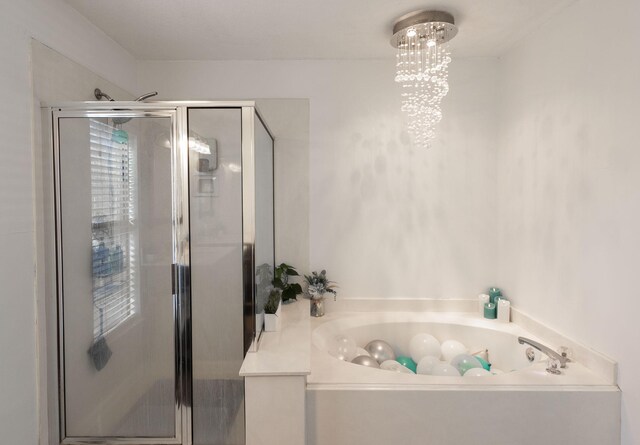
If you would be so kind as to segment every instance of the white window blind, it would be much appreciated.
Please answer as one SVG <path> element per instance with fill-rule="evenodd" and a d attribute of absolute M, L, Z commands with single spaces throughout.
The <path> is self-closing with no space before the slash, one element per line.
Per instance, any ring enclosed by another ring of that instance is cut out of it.
<path fill-rule="evenodd" d="M 136 154 L 127 133 L 95 119 L 90 119 L 91 198 L 92 218 L 92 261 L 93 271 L 94 337 L 105 335 L 115 329 L 137 311 L 137 259 L 136 202 L 137 196 L 136 167 Z"/>

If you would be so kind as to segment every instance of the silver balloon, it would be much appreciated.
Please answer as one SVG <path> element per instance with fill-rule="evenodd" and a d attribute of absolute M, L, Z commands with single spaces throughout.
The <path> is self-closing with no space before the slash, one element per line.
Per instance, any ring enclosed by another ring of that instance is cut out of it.
<path fill-rule="evenodd" d="M 374 368 L 378 368 L 380 367 L 377 361 L 373 358 L 369 356 L 365 355 L 361 355 L 356 357 L 352 360 L 352 363 L 365 366 Z"/>
<path fill-rule="evenodd" d="M 374 340 L 365 345 L 365 349 L 379 364 L 387 360 L 395 360 L 396 357 L 392 347 L 389 344 L 382 340 Z"/>

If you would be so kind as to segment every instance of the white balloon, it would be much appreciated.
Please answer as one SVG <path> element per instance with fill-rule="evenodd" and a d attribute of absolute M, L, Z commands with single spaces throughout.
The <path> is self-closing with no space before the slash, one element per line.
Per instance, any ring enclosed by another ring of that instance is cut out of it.
<path fill-rule="evenodd" d="M 453 358 L 450 363 L 453 366 L 457 368 L 460 373 L 464 375 L 469 369 L 474 368 L 484 368 L 480 362 L 476 357 L 466 354 L 460 354 Z"/>
<path fill-rule="evenodd" d="M 432 356 L 439 359 L 441 354 L 441 346 L 439 341 L 434 336 L 424 333 L 415 335 L 411 340 L 409 347 L 411 358 L 417 363 L 423 358 L 427 356 Z"/>
<path fill-rule="evenodd" d="M 341 360 L 347 361 L 351 361 L 356 357 L 357 353 L 357 346 L 355 342 L 352 338 L 342 335 L 337 335 L 332 343 L 329 348 L 329 352 L 332 356 Z"/>
<path fill-rule="evenodd" d="M 438 358 L 431 356 L 426 356 L 419 361 L 417 365 L 417 374 L 431 375 L 433 370 L 434 366 L 441 363 Z"/>
<path fill-rule="evenodd" d="M 441 346 L 441 351 L 443 360 L 449 362 L 458 355 L 463 354 L 467 354 L 468 350 L 463 344 L 458 341 L 454 340 L 448 340 L 443 342 Z"/>
<path fill-rule="evenodd" d="M 432 375 L 437 376 L 460 376 L 460 374 L 456 368 L 451 365 L 447 363 L 437 363 L 432 369 Z"/>
<path fill-rule="evenodd" d="M 491 373 L 483 368 L 471 368 L 464 373 L 464 377 L 481 377 L 489 375 L 491 375 Z"/>
<path fill-rule="evenodd" d="M 356 356 L 361 356 L 363 355 L 371 357 L 369 356 L 371 356 L 369 352 L 363 348 L 361 347 L 357 347 L 356 350 Z"/>
<path fill-rule="evenodd" d="M 380 364 L 380 368 L 384 370 L 392 371 L 400 373 L 405 373 L 414 374 L 413 371 L 407 368 L 398 362 L 394 360 L 386 360 Z"/>

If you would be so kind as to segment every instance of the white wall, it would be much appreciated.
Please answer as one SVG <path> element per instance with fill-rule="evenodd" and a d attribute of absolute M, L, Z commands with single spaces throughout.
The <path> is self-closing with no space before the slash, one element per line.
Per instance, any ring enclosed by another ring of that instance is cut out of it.
<path fill-rule="evenodd" d="M 0 360 L 0 393 L 9 403 L 4 403 L 0 409 L 0 428 L 6 443 L 34 445 L 38 440 L 38 428 L 36 374 L 36 317 L 34 287 L 34 201 L 32 141 L 32 105 L 33 99 L 30 68 L 30 39 L 34 37 L 125 88 L 133 88 L 135 84 L 133 58 L 61 0 L 25 0 L 21 1 L 3 1 L 0 22 L 0 100 L 4 108 L 0 120 L 0 132 L 4 135 L 0 144 L 0 225 L 0 247 L 2 251 L 0 270 L 0 280 L 3 290 L 3 308 L 0 312 L 0 355 L 6 359 Z"/>
<path fill-rule="evenodd" d="M 517 307 L 548 325 L 619 361 L 619 381 L 623 394 L 623 445 L 640 444 L 640 391 L 637 316 L 640 310 L 638 267 L 640 263 L 640 152 L 637 141 L 638 118 L 640 114 L 640 60 L 638 56 L 640 4 L 634 0 L 582 0 L 567 8 L 506 55 L 501 62 L 502 118 L 500 122 L 501 136 L 498 168 L 500 204 L 499 285 L 505 289 Z"/>
<path fill-rule="evenodd" d="M 399 92 L 393 84 L 394 60 L 391 52 L 389 60 L 347 61 L 290 61 L 174 62 L 152 61 L 140 62 L 138 75 L 140 90 L 157 89 L 163 99 L 267 98 L 310 98 L 310 264 L 313 269 L 327 268 L 330 278 L 339 282 L 341 297 L 402 297 L 469 298 L 495 279 L 495 251 L 497 244 L 495 225 L 495 138 L 497 133 L 495 117 L 496 96 L 495 63 L 489 60 L 456 60 L 451 67 L 451 91 L 444 104 L 445 118 L 440 129 L 441 139 L 431 150 L 410 148 L 400 117 Z"/>

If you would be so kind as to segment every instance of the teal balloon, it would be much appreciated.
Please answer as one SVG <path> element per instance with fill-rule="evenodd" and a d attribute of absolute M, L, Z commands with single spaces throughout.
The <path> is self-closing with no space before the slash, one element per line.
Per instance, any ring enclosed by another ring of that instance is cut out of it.
<path fill-rule="evenodd" d="M 481 364 L 484 369 L 490 372 L 491 366 L 492 365 L 482 358 L 478 356 L 474 356 Z"/>
<path fill-rule="evenodd" d="M 415 362 L 412 358 L 405 356 L 398 356 L 396 359 L 397 362 L 409 369 L 415 373 L 416 373 L 417 366 Z"/>

